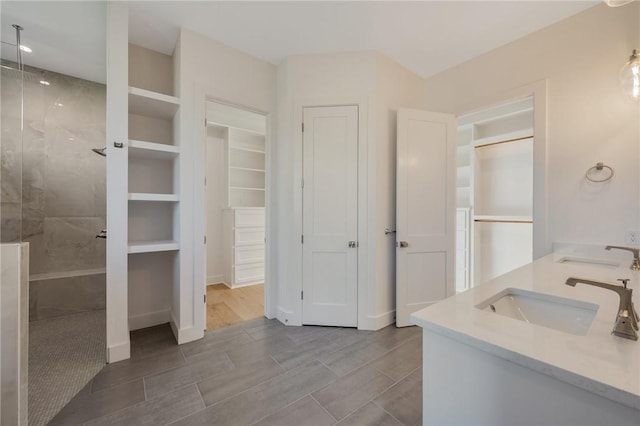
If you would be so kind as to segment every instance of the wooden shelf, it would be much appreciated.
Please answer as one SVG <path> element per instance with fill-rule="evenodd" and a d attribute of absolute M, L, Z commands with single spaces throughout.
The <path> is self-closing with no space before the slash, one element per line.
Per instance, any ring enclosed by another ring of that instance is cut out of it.
<path fill-rule="evenodd" d="M 177 194 L 168 194 L 146 193 L 129 193 L 128 198 L 131 201 L 143 201 L 166 202 L 178 202 L 179 198 Z"/>
<path fill-rule="evenodd" d="M 129 103 L 129 113 L 138 115 L 147 116 L 165 119 L 172 119 L 179 107 L 179 99 L 175 97 L 134 87 L 129 87 L 129 93 L 128 97 Z"/>
<path fill-rule="evenodd" d="M 164 159 L 173 159 L 179 155 L 179 146 L 171 145 L 135 140 L 129 140 L 129 156 L 137 158 Z"/>
<path fill-rule="evenodd" d="M 533 223 L 532 216 L 514 216 L 492 215 L 474 215 L 473 218 L 474 222 L 484 222 L 507 223 Z"/>
<path fill-rule="evenodd" d="M 128 245 L 128 254 L 145 253 L 168 251 L 175 251 L 179 250 L 179 245 L 177 241 L 167 240 L 163 241 L 130 241 Z"/>
<path fill-rule="evenodd" d="M 479 148 L 485 146 L 503 143 L 512 142 L 533 138 L 533 129 L 530 128 L 503 134 L 478 139 L 474 139 L 472 142 L 475 148 Z"/>

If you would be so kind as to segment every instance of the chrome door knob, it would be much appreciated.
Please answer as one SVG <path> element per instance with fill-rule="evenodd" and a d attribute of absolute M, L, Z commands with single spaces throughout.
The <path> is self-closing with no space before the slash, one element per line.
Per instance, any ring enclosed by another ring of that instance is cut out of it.
<path fill-rule="evenodd" d="M 407 245 L 409 245 L 407 241 L 399 241 L 398 246 L 401 248 L 405 248 L 409 246 Z"/>
<path fill-rule="evenodd" d="M 348 247 L 351 248 L 356 248 L 358 245 L 357 241 L 349 241 L 348 243 Z"/>

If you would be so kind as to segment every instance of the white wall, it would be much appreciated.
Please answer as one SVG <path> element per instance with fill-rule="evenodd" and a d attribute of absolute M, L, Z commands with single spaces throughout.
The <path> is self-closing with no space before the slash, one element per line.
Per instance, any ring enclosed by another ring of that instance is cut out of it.
<path fill-rule="evenodd" d="M 222 210 L 224 206 L 224 174 L 225 170 L 224 139 L 210 135 L 206 139 L 205 149 L 206 153 L 206 233 L 207 237 L 206 254 L 206 280 L 207 284 L 221 283 L 224 279 L 223 248 Z"/>
<path fill-rule="evenodd" d="M 549 241 L 624 244 L 624 230 L 640 228 L 638 195 L 640 190 L 639 158 L 640 154 L 639 105 L 627 102 L 619 89 L 617 80 L 618 72 L 632 50 L 640 45 L 640 4 L 636 3 L 615 9 L 600 5 L 427 79 L 425 89 L 425 105 L 427 109 L 460 114 L 496 102 L 501 94 L 543 79 L 547 80 L 548 117 L 547 122 Z M 585 170 L 601 161 L 614 168 L 617 175 L 610 183 L 598 185 L 587 184 L 584 179 Z"/>
<path fill-rule="evenodd" d="M 301 257 L 300 238 L 301 228 L 300 197 L 301 138 L 300 125 L 303 106 L 346 104 L 359 104 L 361 125 L 359 156 L 359 207 L 358 326 L 363 329 L 378 329 L 394 322 L 395 308 L 395 235 L 384 236 L 384 228 L 395 229 L 395 182 L 396 112 L 399 107 L 420 108 L 423 102 L 423 80 L 383 55 L 373 52 L 294 56 L 288 58 L 278 67 L 278 125 L 279 133 L 277 165 L 278 169 L 279 217 L 279 271 L 278 316 L 284 323 L 301 324 Z"/>
<path fill-rule="evenodd" d="M 180 299 L 179 327 L 195 338 L 202 336 L 205 323 L 203 296 L 206 279 L 206 253 L 203 240 L 206 231 L 204 178 L 205 174 L 205 102 L 207 98 L 232 104 L 271 115 L 275 110 L 276 78 L 275 66 L 188 30 L 182 28 L 174 55 L 175 72 L 174 76 L 181 105 L 178 130 L 181 144 L 180 197 L 180 246 L 181 254 L 180 279 L 183 284 L 180 289 Z M 276 271 L 270 265 L 271 260 L 268 256 L 266 271 L 271 285 L 266 296 L 268 306 L 274 303 L 277 279 Z M 267 223 L 273 222 L 270 205 L 275 193 L 267 192 Z M 271 160 L 272 153 L 267 151 L 267 180 L 271 179 L 268 170 L 274 170 Z M 275 248 L 275 236 L 267 235 L 268 242 Z M 275 316 L 275 312 L 266 312 L 269 317 Z M 270 136 L 275 137 L 273 130 Z"/>
<path fill-rule="evenodd" d="M 367 150 L 375 136 L 375 120 L 371 119 L 368 111 L 375 111 L 373 100 L 375 96 L 375 52 L 293 56 L 285 59 L 278 69 L 277 81 L 278 121 L 278 143 L 274 168 L 277 172 L 276 181 L 277 202 L 278 278 L 279 282 L 277 316 L 284 324 L 302 324 L 300 292 L 302 288 L 301 275 L 301 251 L 300 238 L 302 226 L 301 215 L 301 138 L 302 106 L 348 104 L 358 104 L 361 124 L 359 152 L 360 160 L 366 159 L 359 164 L 359 177 L 366 176 L 367 168 Z M 359 215 L 359 280 L 367 284 L 366 274 L 367 250 L 367 223 Z M 359 287 L 359 323 L 366 311 L 363 305 L 369 298 L 361 292 Z M 363 180 L 359 178 L 359 203 L 366 201 L 367 191 L 362 191 L 361 186 Z"/>

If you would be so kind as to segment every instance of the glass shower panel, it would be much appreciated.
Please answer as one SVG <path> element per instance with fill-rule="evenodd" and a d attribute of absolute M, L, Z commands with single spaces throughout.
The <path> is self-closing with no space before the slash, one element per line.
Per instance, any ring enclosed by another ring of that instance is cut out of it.
<path fill-rule="evenodd" d="M 22 74 L 14 64 L 9 65 L 3 63 L 1 67 L 0 84 L 0 120 L 1 126 L 0 149 L 0 242 L 4 243 L 21 241 L 22 221 L 22 121 L 23 78 Z"/>

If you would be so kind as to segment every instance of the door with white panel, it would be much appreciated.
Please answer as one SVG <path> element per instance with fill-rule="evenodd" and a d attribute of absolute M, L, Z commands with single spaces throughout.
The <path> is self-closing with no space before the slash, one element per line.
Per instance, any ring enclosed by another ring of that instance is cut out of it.
<path fill-rule="evenodd" d="M 411 325 L 410 314 L 451 295 L 455 294 L 454 268 L 455 254 L 455 244 L 456 138 L 455 119 L 453 115 L 406 109 L 399 109 L 397 119 L 397 161 L 396 228 L 397 232 L 396 265 L 396 326 L 401 327 Z"/>
<path fill-rule="evenodd" d="M 357 323 L 357 267 L 358 245 L 357 229 L 358 125 L 358 106 L 336 106 L 332 107 L 309 107 L 303 109 L 303 220 L 302 251 L 303 257 L 302 280 L 303 324 L 356 327 Z"/>

